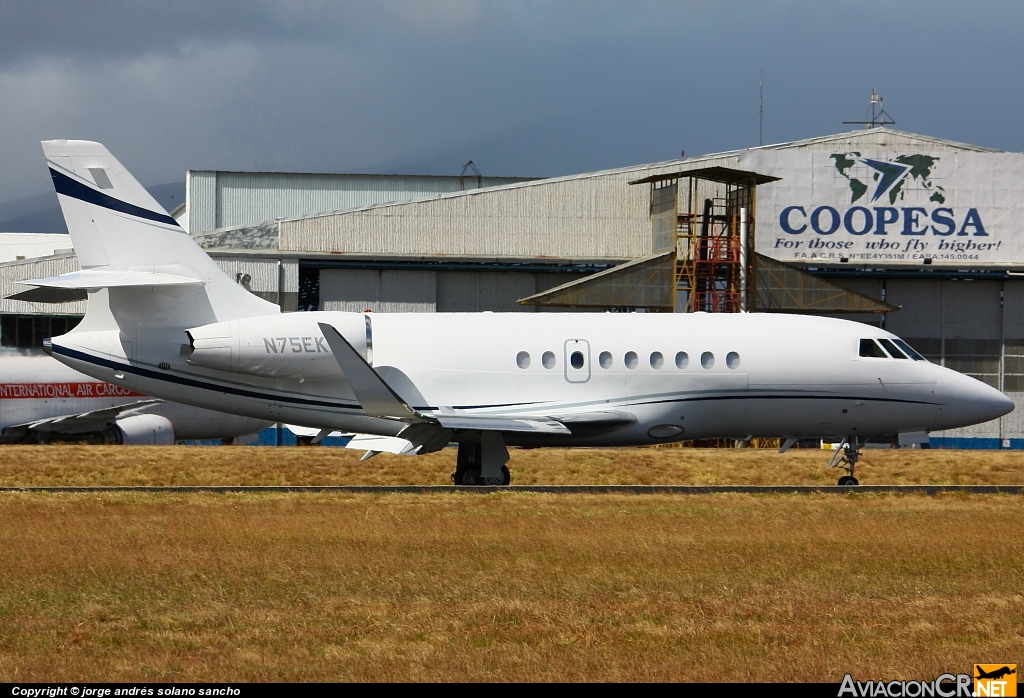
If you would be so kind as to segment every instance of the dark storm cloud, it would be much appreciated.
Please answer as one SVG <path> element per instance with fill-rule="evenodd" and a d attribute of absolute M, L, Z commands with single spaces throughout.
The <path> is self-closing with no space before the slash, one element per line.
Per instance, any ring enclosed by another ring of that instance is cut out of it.
<path fill-rule="evenodd" d="M 98 1 L 34 0 L 30 2 L 13 1 L 0 4 L 0 64 L 8 66 L 46 57 L 69 58 L 81 61 L 114 61 L 150 54 L 176 54 L 197 43 L 319 41 L 359 38 L 358 26 L 382 14 L 377 7 L 361 2 L 260 2 L 256 0 L 209 2 L 174 0 L 146 1 Z"/>
<path fill-rule="evenodd" d="M 897 128 L 1006 149 L 1024 149 L 1024 99 L 1017 85 L 1024 45 L 1019 39 L 1024 6 L 1010 2 L 663 2 L 398 0 L 390 2 L 0 2 L 0 143 L 7 167 L 0 171 L 0 201 L 46 192 L 48 185 L 37 142 L 48 137 L 88 138 L 102 141 L 146 184 L 181 180 L 188 168 L 457 173 L 471 157 L 487 175 L 555 175 L 666 159 L 758 144 L 758 74 L 764 68 L 766 143 L 845 131 L 842 121 L 863 118 L 871 88 L 878 87 Z"/>

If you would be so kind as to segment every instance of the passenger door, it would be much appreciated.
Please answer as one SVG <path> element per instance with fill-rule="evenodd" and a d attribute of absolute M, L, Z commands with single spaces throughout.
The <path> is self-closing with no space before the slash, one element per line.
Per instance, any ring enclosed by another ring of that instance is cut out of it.
<path fill-rule="evenodd" d="M 588 341 L 583 339 L 567 339 L 564 344 L 564 355 L 565 379 L 571 383 L 585 383 L 591 378 L 590 357 L 590 346 Z"/>

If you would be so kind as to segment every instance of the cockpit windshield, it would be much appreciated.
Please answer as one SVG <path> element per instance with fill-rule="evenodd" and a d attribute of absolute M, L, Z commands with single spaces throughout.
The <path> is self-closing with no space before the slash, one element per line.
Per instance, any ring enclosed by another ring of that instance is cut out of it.
<path fill-rule="evenodd" d="M 901 339 L 877 338 L 878 339 L 862 338 L 859 345 L 859 356 L 873 358 L 892 358 L 905 360 L 910 359 L 916 361 L 927 361 L 924 357 Z"/>
<path fill-rule="evenodd" d="M 882 358 L 888 358 L 884 351 L 882 350 L 874 340 L 865 338 L 860 340 L 859 354 L 861 357 Z"/>
<path fill-rule="evenodd" d="M 899 350 L 893 342 L 885 338 L 880 338 L 879 341 L 889 354 L 896 359 L 907 359 L 907 356 L 903 352 Z"/>

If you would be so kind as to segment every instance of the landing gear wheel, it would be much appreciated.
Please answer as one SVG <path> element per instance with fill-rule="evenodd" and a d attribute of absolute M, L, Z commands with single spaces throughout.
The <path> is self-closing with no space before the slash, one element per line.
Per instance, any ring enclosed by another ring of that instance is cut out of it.
<path fill-rule="evenodd" d="M 488 486 L 506 486 L 510 484 L 511 477 L 510 476 L 510 472 L 507 467 L 503 465 L 501 468 L 501 474 L 499 478 L 494 478 L 480 477 L 480 484 Z"/>
<path fill-rule="evenodd" d="M 459 470 L 452 474 L 453 483 L 457 486 L 477 486 L 483 484 L 478 468 L 467 468 Z"/>
<path fill-rule="evenodd" d="M 466 468 L 460 471 L 453 473 L 451 477 L 453 482 L 456 486 L 506 486 L 510 484 L 511 479 L 510 472 L 506 466 L 502 466 L 500 478 L 487 478 L 482 476 L 479 469 L 475 468 Z"/>
<path fill-rule="evenodd" d="M 831 467 L 846 471 L 848 474 L 839 478 L 838 485 L 842 487 L 849 486 L 856 486 L 860 483 L 854 475 L 855 468 L 861 454 L 859 448 L 858 437 L 848 437 L 843 439 L 836 452 L 827 464 Z"/>
<path fill-rule="evenodd" d="M 482 476 L 484 457 L 484 451 L 481 441 L 486 442 L 493 437 L 485 433 L 480 441 L 464 441 L 459 443 L 459 447 L 455 472 L 451 474 L 452 482 L 457 486 L 506 486 L 510 484 L 511 478 L 509 470 L 506 466 L 502 464 L 499 471 L 492 476 L 486 477 Z M 497 449 L 492 447 L 489 452 L 492 459 L 487 472 L 494 472 L 493 466 L 498 464 L 493 461 L 501 458 L 498 462 L 503 463 L 508 461 L 508 454 L 500 435 L 497 435 Z"/>

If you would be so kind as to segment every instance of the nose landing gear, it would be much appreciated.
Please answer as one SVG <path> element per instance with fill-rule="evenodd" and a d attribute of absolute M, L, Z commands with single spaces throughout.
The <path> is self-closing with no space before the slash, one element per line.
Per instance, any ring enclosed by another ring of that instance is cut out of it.
<path fill-rule="evenodd" d="M 828 466 L 834 468 L 846 471 L 848 474 L 839 478 L 838 482 L 838 486 L 856 486 L 860 483 L 854 475 L 855 467 L 860 455 L 857 437 L 846 437 L 841 442 L 836 452 L 829 461 Z"/>

